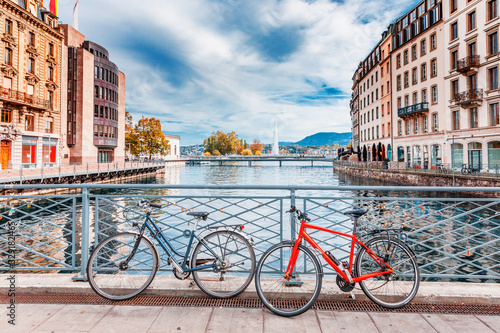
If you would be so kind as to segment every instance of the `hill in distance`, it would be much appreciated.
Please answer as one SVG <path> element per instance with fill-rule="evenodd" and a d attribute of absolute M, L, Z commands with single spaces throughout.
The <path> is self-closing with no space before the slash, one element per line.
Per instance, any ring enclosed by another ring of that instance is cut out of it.
<path fill-rule="evenodd" d="M 310 146 L 322 146 L 336 144 L 343 146 L 348 144 L 351 140 L 352 134 L 351 132 L 340 133 L 332 132 L 320 132 L 309 136 L 297 142 L 279 142 L 279 145 L 289 145 Z"/>

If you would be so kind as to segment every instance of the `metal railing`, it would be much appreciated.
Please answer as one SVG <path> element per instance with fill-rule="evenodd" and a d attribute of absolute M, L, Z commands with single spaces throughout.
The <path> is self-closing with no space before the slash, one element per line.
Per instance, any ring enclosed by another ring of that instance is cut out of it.
<path fill-rule="evenodd" d="M 0 98 L 25 104 L 42 108 L 47 108 L 52 109 L 52 106 L 49 100 L 42 99 L 26 93 L 2 87 L 0 87 Z"/>
<path fill-rule="evenodd" d="M 500 164 L 490 165 L 483 165 L 479 167 L 475 166 L 469 166 L 466 164 L 458 164 L 452 167 L 451 163 L 442 163 L 438 165 L 433 165 L 428 162 L 421 159 L 420 161 L 405 162 L 391 161 L 339 161 L 341 160 L 334 161 L 334 165 L 340 165 L 344 166 L 371 169 L 402 170 L 428 173 L 452 174 L 454 170 L 456 174 L 464 174 L 463 168 L 471 168 L 475 176 L 494 177 L 500 177 Z"/>
<path fill-rule="evenodd" d="M 135 161 L 121 162 L 99 163 L 76 163 L 61 165 L 54 162 L 44 161 L 38 168 L 36 164 L 23 164 L 21 168 L 15 169 L 6 169 L 0 170 L 0 183 L 18 182 L 22 183 L 31 180 L 41 180 L 42 182 L 46 179 L 54 178 L 73 177 L 105 174 L 121 172 L 131 171 L 156 167 L 164 167 L 166 162 L 179 162 L 179 160 L 173 161 Z"/>
<path fill-rule="evenodd" d="M 488 194 L 496 195 L 500 188 L 382 187 L 339 186 L 335 187 L 301 186 L 157 185 L 68 185 L 0 186 L 0 190 L 70 189 L 82 192 L 56 195 L 2 195 L 0 206 L 0 271 L 79 272 L 83 279 L 89 254 L 98 241 L 115 233 L 132 229 L 129 212 L 134 212 L 139 220 L 143 220 L 144 212 L 137 208 L 136 199 L 146 198 L 164 206 L 151 215 L 176 247 L 182 248 L 186 246 L 185 230 L 191 228 L 188 224 L 191 218 L 185 214 L 190 211 L 206 211 L 210 213 L 208 221 L 201 225 L 201 232 L 209 225 L 224 225 L 245 224 L 244 231 L 254 239 L 257 258 L 272 245 L 280 241 L 296 237 L 298 229 L 286 212 L 291 204 L 308 213 L 312 223 L 344 232 L 350 232 L 353 221 L 342 213 L 355 207 L 366 208 L 370 211 L 359 220 L 358 236 L 379 228 L 402 228 L 408 235 L 408 243 L 416 253 L 423 278 L 427 280 L 457 281 L 500 281 L 500 198 L 487 198 Z M 325 250 L 329 250 L 341 260 L 348 257 L 350 244 L 345 240 L 312 231 L 313 236 Z M 171 267 L 163 263 L 159 275 L 171 272 Z M 335 274 L 332 270 L 325 267 L 325 274 Z M 474 193 L 480 193 L 482 197 L 476 198 Z M 473 194 L 465 197 L 464 192 Z"/>
<path fill-rule="evenodd" d="M 398 115 L 399 117 L 419 112 L 428 111 L 429 111 L 428 102 L 421 102 L 423 103 L 419 103 L 400 108 L 398 110 Z"/>
<path fill-rule="evenodd" d="M 483 89 L 472 89 L 456 94 L 453 100 L 456 105 L 466 105 L 470 104 L 474 102 L 481 101 L 483 98 Z"/>
<path fill-rule="evenodd" d="M 457 71 L 462 72 L 466 72 L 469 70 L 473 67 L 479 67 L 480 63 L 480 56 L 478 55 L 474 55 L 472 56 L 468 56 L 457 61 Z"/>

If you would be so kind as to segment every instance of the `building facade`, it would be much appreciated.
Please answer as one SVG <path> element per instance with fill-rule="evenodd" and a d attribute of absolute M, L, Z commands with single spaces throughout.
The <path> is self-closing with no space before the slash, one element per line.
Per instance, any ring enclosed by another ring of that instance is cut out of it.
<path fill-rule="evenodd" d="M 0 46 L 5 54 L 0 67 L 1 83 L 0 104 L 1 109 L 0 130 L 1 149 L 0 162 L 3 168 L 40 167 L 44 165 L 58 165 L 62 159 L 60 118 L 61 113 L 62 48 L 64 36 L 60 33 L 57 23 L 57 17 L 39 5 L 39 1 L 33 0 L 20 1 L 0 0 L 0 20 L 4 25 L 4 30 L 0 36 Z"/>
<path fill-rule="evenodd" d="M 396 155 L 394 160 L 406 163 L 408 167 L 422 169 L 434 169 L 443 163 L 444 135 L 446 128 L 446 105 L 444 82 L 444 59 L 445 44 L 443 38 L 442 4 L 437 1 L 423 1 L 396 21 L 393 25 L 392 72 L 394 80 L 392 86 L 396 113 L 393 114 L 393 123 L 394 143 Z"/>
<path fill-rule="evenodd" d="M 388 160 L 404 162 L 411 168 L 434 169 L 442 165 L 458 169 L 465 165 L 485 171 L 494 171 L 500 169 L 500 122 L 499 115 L 500 93 L 498 78 L 500 59 L 498 48 L 498 34 L 499 20 L 497 0 L 426 0 L 419 3 L 389 26 L 376 47 L 381 49 L 382 55 L 378 64 L 380 75 L 380 86 L 381 104 L 384 108 L 381 124 L 381 143 L 388 153 L 392 149 L 393 155 L 387 154 Z M 376 137 L 376 115 L 368 118 L 374 123 L 364 122 L 365 102 L 361 92 L 364 88 L 360 83 L 359 115 L 361 146 L 365 143 L 372 146 Z M 377 107 L 376 102 L 365 111 L 371 113 L 371 109 Z M 389 32 L 391 41 L 384 41 L 384 37 Z M 383 141 L 390 134 L 390 143 Z M 372 58 L 373 50 L 367 58 Z M 389 56 L 383 52 L 389 50 Z M 353 129 L 356 122 L 353 117 Z"/>
<path fill-rule="evenodd" d="M 485 1 L 443 1 L 443 10 L 446 16 L 444 23 L 444 40 L 446 45 L 445 64 L 445 78 L 446 98 L 450 101 L 446 111 L 447 125 L 447 131 L 445 139 L 447 143 L 447 155 L 453 156 L 451 162 L 456 168 L 466 164 L 476 169 L 487 170 L 493 170 L 500 169 L 500 122 L 499 117 L 500 91 L 498 81 L 500 62 L 498 43 L 499 18 L 498 9 L 498 1 L 494 0 Z"/>
<path fill-rule="evenodd" d="M 164 157 L 167 159 L 176 159 L 180 158 L 180 136 L 170 135 L 165 134 L 165 138 L 169 141 L 169 147 L 170 145 L 169 153 Z"/>
<path fill-rule="evenodd" d="M 62 125 L 65 135 L 64 158 L 66 163 L 106 163 L 124 160 L 125 156 L 125 76 L 109 58 L 108 51 L 98 44 L 85 40 L 85 36 L 68 25 L 60 25 L 65 37 L 64 46 L 64 62 L 65 78 L 64 87 L 67 92 L 63 98 L 65 109 L 62 114 Z"/>

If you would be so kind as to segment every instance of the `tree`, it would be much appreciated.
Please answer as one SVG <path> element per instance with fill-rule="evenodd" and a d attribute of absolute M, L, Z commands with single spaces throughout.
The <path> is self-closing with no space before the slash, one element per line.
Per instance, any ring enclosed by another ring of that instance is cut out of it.
<path fill-rule="evenodd" d="M 250 145 L 250 149 L 254 155 L 257 151 L 262 152 L 263 146 L 261 142 L 259 140 L 255 139 L 254 138 L 253 144 Z"/>
<path fill-rule="evenodd" d="M 140 153 L 148 154 L 151 159 L 151 155 L 156 154 L 160 154 L 164 155 L 168 154 L 170 146 L 169 147 L 169 142 L 166 138 L 161 129 L 161 124 L 159 120 L 155 118 L 146 118 L 143 116 L 138 122 L 135 126 L 134 131 L 135 135 L 137 135 L 139 150 Z"/>
<path fill-rule="evenodd" d="M 215 156 L 214 152 L 217 151 L 222 155 L 231 154 L 237 153 L 240 146 L 240 142 L 237 135 L 234 131 L 227 134 L 219 131 L 212 133 L 212 135 L 204 140 L 204 146 L 205 150 Z"/>
<path fill-rule="evenodd" d="M 131 114 L 127 111 L 125 111 L 125 147 L 129 149 L 129 154 L 136 155 L 138 155 L 140 152 L 139 140 L 137 135 L 135 132 L 132 118 Z"/>

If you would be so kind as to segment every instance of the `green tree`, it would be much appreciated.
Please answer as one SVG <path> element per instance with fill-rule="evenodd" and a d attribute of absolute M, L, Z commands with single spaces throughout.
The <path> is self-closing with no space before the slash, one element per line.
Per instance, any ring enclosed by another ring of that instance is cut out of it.
<path fill-rule="evenodd" d="M 139 151 L 141 153 L 147 154 L 151 159 L 151 155 L 156 154 L 160 154 L 164 155 L 168 154 L 170 147 L 169 142 L 166 138 L 161 129 L 161 124 L 159 120 L 155 118 L 146 118 L 143 116 L 138 122 L 135 126 L 134 131 L 138 141 Z"/>

